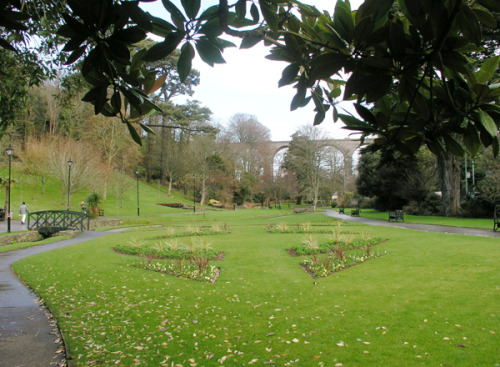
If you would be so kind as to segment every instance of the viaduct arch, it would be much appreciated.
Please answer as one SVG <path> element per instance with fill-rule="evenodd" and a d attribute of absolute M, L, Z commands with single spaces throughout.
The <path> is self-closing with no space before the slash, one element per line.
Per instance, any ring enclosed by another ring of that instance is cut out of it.
<path fill-rule="evenodd" d="M 353 165 L 353 157 L 357 149 L 363 146 L 373 143 L 374 139 L 365 139 L 363 145 L 360 140 L 348 139 L 329 139 L 323 141 L 324 145 L 332 147 L 340 151 L 344 159 L 345 183 L 349 184 L 353 182 L 353 177 L 352 173 Z M 268 155 L 266 158 L 266 162 L 264 169 L 264 173 L 267 177 L 271 177 L 273 173 L 273 163 L 275 155 L 280 151 L 289 147 L 291 141 L 270 141 L 266 143 Z"/>

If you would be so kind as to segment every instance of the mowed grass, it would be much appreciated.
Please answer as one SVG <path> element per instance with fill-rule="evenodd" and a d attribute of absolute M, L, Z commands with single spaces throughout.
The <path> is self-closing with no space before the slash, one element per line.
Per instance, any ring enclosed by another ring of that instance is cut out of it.
<path fill-rule="evenodd" d="M 224 259 L 217 263 L 222 273 L 215 284 L 191 281 L 145 270 L 132 266 L 146 260 L 116 253 L 112 249 L 116 244 L 127 242 L 133 237 L 147 239 L 163 232 L 161 227 L 140 228 L 24 259 L 14 265 L 14 269 L 41 295 L 56 317 L 64 335 L 73 366 L 115 365 L 122 366 L 217 366 L 264 365 L 287 366 L 494 366 L 500 364 L 500 275 L 498 269 L 500 255 L 498 239 L 429 233 L 395 228 L 365 226 L 345 223 L 342 230 L 351 233 L 369 232 L 374 236 L 389 239 L 373 250 L 387 254 L 325 278 L 313 279 L 300 267 L 301 258 L 289 256 L 285 250 L 301 242 L 305 235 L 268 233 L 267 224 L 312 222 L 313 228 L 333 228 L 334 221 L 321 213 L 273 217 L 266 211 L 242 211 L 158 217 L 144 220 L 181 228 L 193 221 L 203 225 L 214 222 L 226 224 L 231 234 L 210 237 L 214 248 L 225 253 Z M 318 234 L 319 239 L 328 239 L 329 234 Z"/>

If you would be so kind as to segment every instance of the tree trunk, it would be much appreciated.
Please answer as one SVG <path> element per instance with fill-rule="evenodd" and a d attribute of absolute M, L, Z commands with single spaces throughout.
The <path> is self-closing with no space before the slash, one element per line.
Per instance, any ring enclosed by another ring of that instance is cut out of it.
<path fill-rule="evenodd" d="M 437 156 L 439 170 L 439 174 L 442 194 L 442 211 L 444 216 L 457 216 L 461 214 L 460 195 L 460 167 L 458 158 L 450 154 L 448 157 L 442 156 Z"/>
<path fill-rule="evenodd" d="M 163 186 L 167 185 L 166 184 L 166 171 L 165 167 L 166 163 L 165 161 L 166 143 L 166 129 L 161 128 L 161 139 L 160 160 L 160 184 Z M 163 118 L 162 120 L 162 125 L 163 123 Z"/>
<path fill-rule="evenodd" d="M 172 182 L 172 176 L 170 176 L 168 187 L 168 190 L 167 195 L 170 196 L 171 196 Z"/>
<path fill-rule="evenodd" d="M 206 178 L 203 178 L 202 180 L 201 197 L 200 204 L 202 207 L 205 203 L 206 199 Z"/>
<path fill-rule="evenodd" d="M 144 162 L 145 170 L 145 178 L 147 183 L 151 183 L 152 169 L 152 155 L 153 145 L 152 138 L 151 134 L 148 133 L 146 139 L 146 153 L 143 162 Z"/>

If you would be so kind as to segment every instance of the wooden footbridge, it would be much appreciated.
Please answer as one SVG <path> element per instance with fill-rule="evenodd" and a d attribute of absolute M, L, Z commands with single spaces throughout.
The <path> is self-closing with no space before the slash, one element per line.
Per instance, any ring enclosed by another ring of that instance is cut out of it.
<path fill-rule="evenodd" d="M 51 210 L 47 211 L 41 211 L 30 213 L 28 216 L 28 230 L 36 230 L 41 234 L 45 236 L 64 230 L 79 230 L 81 231 L 89 229 L 90 216 L 86 213 L 63 210 Z"/>

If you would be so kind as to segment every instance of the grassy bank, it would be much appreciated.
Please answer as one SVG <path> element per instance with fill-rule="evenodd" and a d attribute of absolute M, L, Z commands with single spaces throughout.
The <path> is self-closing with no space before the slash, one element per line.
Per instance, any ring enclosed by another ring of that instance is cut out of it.
<path fill-rule="evenodd" d="M 281 210 L 257 210 L 230 212 L 214 212 L 142 218 L 149 226 L 24 259 L 14 265 L 15 270 L 43 297 L 57 318 L 66 338 L 73 365 L 171 366 L 254 365 L 363 366 L 494 365 L 500 363 L 498 352 L 500 305 L 498 239 L 427 233 L 394 228 L 370 227 L 347 223 L 342 226 L 344 233 L 370 232 L 372 236 L 388 239 L 375 248 L 385 255 L 327 277 L 314 279 L 301 268 L 301 257 L 291 257 L 286 250 L 304 241 L 304 234 L 270 232 L 265 228 L 283 223 L 292 226 L 310 221 L 313 229 L 333 228 L 335 222 L 321 213 L 289 216 Z M 165 232 L 167 227 L 184 228 L 188 223 L 204 226 L 216 223 L 226 226 L 230 233 L 211 237 L 212 247 L 225 254 L 224 259 L 215 263 L 220 269 L 220 276 L 214 284 L 178 278 L 133 266 L 146 260 L 112 251 L 117 244 L 129 242 L 132 237 L 146 241 Z M 315 234 L 321 241 L 331 238 L 330 234 L 319 231 Z"/>

